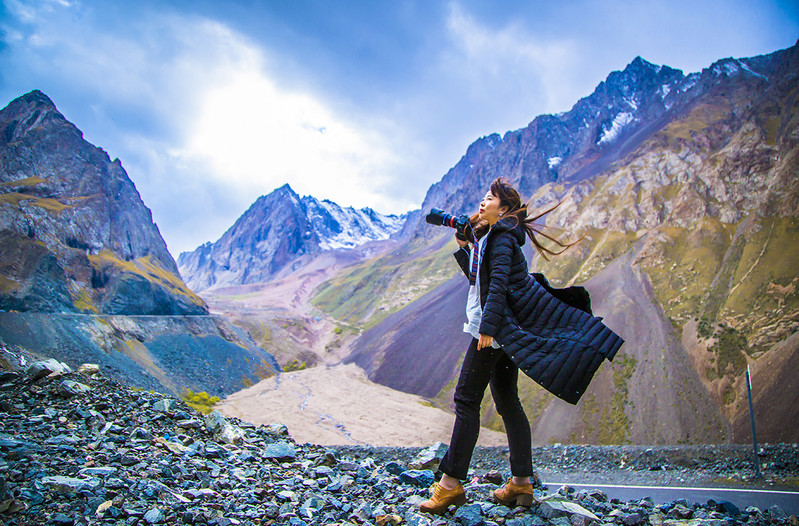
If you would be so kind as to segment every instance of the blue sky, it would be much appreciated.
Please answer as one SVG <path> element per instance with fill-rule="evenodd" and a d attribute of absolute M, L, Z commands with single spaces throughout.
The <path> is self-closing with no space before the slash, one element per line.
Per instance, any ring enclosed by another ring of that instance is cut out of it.
<path fill-rule="evenodd" d="M 525 127 L 537 114 L 567 111 L 580 98 L 588 95 L 611 71 L 623 69 L 635 56 L 693 73 L 721 58 L 754 56 L 793 46 L 799 36 L 799 2 L 670 0 L 658 1 L 432 1 L 232 0 L 152 1 L 4 0 L 0 6 L 0 105 L 34 89 L 42 89 L 91 142 L 119 158 L 149 207 L 173 255 L 217 239 L 256 198 L 287 182 L 299 193 L 391 214 L 419 207 L 429 186 L 440 179 L 477 137 Z"/>

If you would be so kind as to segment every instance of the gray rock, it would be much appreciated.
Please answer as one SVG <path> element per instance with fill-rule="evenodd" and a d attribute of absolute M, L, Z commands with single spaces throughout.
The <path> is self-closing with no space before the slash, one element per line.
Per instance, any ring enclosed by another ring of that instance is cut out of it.
<path fill-rule="evenodd" d="M 83 364 L 79 366 L 77 372 L 80 374 L 91 377 L 99 374 L 100 369 L 98 364 Z"/>
<path fill-rule="evenodd" d="M 41 479 L 42 484 L 48 486 L 55 491 L 61 493 L 75 493 L 84 489 L 92 490 L 100 485 L 101 481 L 96 478 L 91 478 L 81 479 L 73 477 L 59 476 L 46 476 Z"/>
<path fill-rule="evenodd" d="M 74 520 L 66 514 L 62 513 L 57 513 L 52 517 L 51 522 L 55 526 L 71 526 L 74 524 Z"/>
<path fill-rule="evenodd" d="M 652 498 L 650 497 L 646 497 L 638 501 L 637 505 L 644 508 L 653 508 L 654 506 L 654 502 Z"/>
<path fill-rule="evenodd" d="M 266 445 L 262 453 L 262 456 L 267 459 L 282 461 L 290 461 L 296 459 L 297 453 L 293 445 L 286 442 L 280 442 Z"/>
<path fill-rule="evenodd" d="M 37 380 L 53 373 L 64 374 L 72 372 L 72 369 L 67 365 L 54 359 L 43 360 L 32 364 L 27 368 L 26 373 L 32 380 Z"/>
<path fill-rule="evenodd" d="M 673 518 L 682 520 L 685 519 L 689 519 L 693 516 L 693 511 L 682 504 L 676 504 L 670 511 L 669 509 L 668 515 Z"/>
<path fill-rule="evenodd" d="M 409 511 L 405 514 L 404 519 L 408 526 L 431 526 L 432 522 L 428 519 L 429 515 L 422 514 L 418 512 L 414 511 Z"/>
<path fill-rule="evenodd" d="M 448 446 L 440 442 L 436 442 L 435 444 L 419 452 L 417 456 L 409 464 L 410 469 L 423 470 L 433 468 L 437 468 L 441 460 L 448 450 Z"/>
<path fill-rule="evenodd" d="M 788 518 L 787 514 L 779 505 L 773 505 L 766 510 L 767 515 L 773 520 L 783 520 Z"/>
<path fill-rule="evenodd" d="M 539 507 L 539 513 L 546 518 L 553 519 L 557 517 L 566 516 L 579 515 L 594 520 L 599 520 L 595 514 L 576 503 L 565 500 L 554 499 L 550 499 L 544 501 Z"/>
<path fill-rule="evenodd" d="M 144 514 L 144 520 L 149 524 L 157 524 L 163 522 L 165 515 L 161 509 L 157 508 L 153 508 L 148 511 Z"/>
<path fill-rule="evenodd" d="M 608 502 L 608 497 L 603 491 L 596 489 L 587 492 L 587 496 L 593 498 L 599 502 Z"/>
<path fill-rule="evenodd" d="M 96 476 L 105 477 L 116 474 L 118 472 L 118 468 L 114 467 L 91 467 L 87 468 L 84 468 L 79 471 L 79 474 L 84 475 L 89 475 Z"/>
<path fill-rule="evenodd" d="M 153 404 L 153 409 L 160 412 L 165 413 L 170 413 L 175 411 L 177 407 L 177 403 L 176 400 L 169 398 L 162 398 Z"/>
<path fill-rule="evenodd" d="M 465 526 L 482 526 L 486 523 L 482 515 L 482 510 L 479 504 L 474 504 L 472 505 L 465 505 L 458 508 L 454 515 L 454 520 Z"/>
<path fill-rule="evenodd" d="M 366 521 L 372 518 L 373 509 L 372 505 L 368 502 L 363 502 L 354 510 L 350 517 L 362 521 Z"/>
<path fill-rule="evenodd" d="M 287 426 L 283 425 L 285 424 L 276 423 L 265 426 L 265 429 L 271 434 L 278 436 L 289 436 L 289 432 Z"/>
<path fill-rule="evenodd" d="M 228 422 L 218 410 L 215 410 L 205 417 L 205 422 L 206 426 L 214 435 L 217 440 L 224 443 L 233 444 L 238 444 L 242 442 L 245 434 L 242 429 Z"/>
<path fill-rule="evenodd" d="M 505 521 L 505 526 L 545 526 L 547 523 L 540 516 L 528 514 L 521 517 L 517 518 L 510 519 Z"/>
<path fill-rule="evenodd" d="M 622 519 L 622 523 L 626 526 L 635 526 L 643 522 L 644 518 L 640 514 L 636 513 L 626 514 Z"/>
<path fill-rule="evenodd" d="M 59 385 L 58 390 L 58 394 L 66 398 L 81 394 L 91 390 L 89 386 L 81 383 L 69 380 L 65 380 Z"/>
<path fill-rule="evenodd" d="M 403 472 L 399 475 L 400 481 L 407 484 L 412 484 L 416 486 L 425 488 L 431 486 L 435 481 L 435 477 L 433 472 L 429 470 L 408 470 Z"/>
<path fill-rule="evenodd" d="M 153 436 L 150 432 L 145 429 L 139 427 L 135 429 L 131 434 L 131 438 L 136 441 L 143 441 L 148 442 L 153 440 Z"/>

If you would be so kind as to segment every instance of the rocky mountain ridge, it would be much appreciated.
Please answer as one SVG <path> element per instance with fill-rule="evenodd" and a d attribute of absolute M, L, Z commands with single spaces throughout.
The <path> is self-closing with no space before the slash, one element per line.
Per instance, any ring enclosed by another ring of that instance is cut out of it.
<path fill-rule="evenodd" d="M 111 161 L 107 153 L 84 140 L 81 132 L 62 115 L 47 96 L 35 90 L 12 101 L 0 114 L 0 309 L 45 312 L 81 312 L 111 314 L 206 314 L 207 309 L 203 301 L 186 287 L 151 215 L 118 159 Z"/>
<path fill-rule="evenodd" d="M 214 243 L 209 242 L 190 252 L 182 253 L 177 260 L 181 274 L 192 289 L 198 291 L 226 286 L 253 284 L 267 281 L 285 269 L 289 270 L 302 264 L 297 260 L 303 256 L 314 256 L 325 250 L 350 249 L 375 241 L 385 240 L 397 233 L 405 222 L 406 215 L 382 215 L 369 208 L 358 209 L 342 207 L 328 200 L 319 200 L 311 196 L 300 197 L 287 184 L 261 197 Z"/>
<path fill-rule="evenodd" d="M 621 72 L 615 72 L 567 113 L 536 117 L 526 129 L 478 139 L 456 165 L 428 192 L 422 210 L 435 206 L 457 213 L 470 212 L 493 178 L 504 175 L 537 207 L 563 200 L 563 204 L 547 218 L 547 226 L 587 235 L 580 244 L 549 263 L 533 257 L 532 268 L 545 273 L 556 285 L 583 284 L 593 293 L 595 312 L 627 340 L 617 364 L 601 368 L 583 402 L 575 408 L 557 403 L 533 383 L 520 386 L 538 442 L 663 443 L 745 441 L 749 429 L 742 373 L 748 363 L 756 376 L 756 407 L 767 429 L 757 429 L 774 441 L 795 441 L 795 430 L 779 423 L 798 418 L 794 394 L 776 395 L 772 386 L 796 386 L 795 364 L 799 321 L 795 248 L 797 244 L 799 104 L 799 46 L 765 56 L 717 61 L 703 71 L 689 75 L 637 59 Z M 449 364 L 455 375 L 461 350 L 447 347 L 462 338 L 460 325 L 441 313 L 457 308 L 457 267 L 451 263 L 449 273 L 397 274 L 397 258 L 391 254 L 344 272 L 319 289 L 316 305 L 346 322 L 363 324 L 368 330 L 354 343 L 352 358 L 375 380 L 401 390 L 435 397 L 447 407 L 455 377 L 443 375 L 441 366 L 428 375 L 417 365 L 431 359 L 430 341 L 442 341 L 434 360 Z M 412 238 L 402 252 L 414 260 L 447 261 L 455 248 L 450 229 L 432 227 L 417 220 Z M 377 305 L 400 305 L 374 327 L 369 321 Z M 377 281 L 381 288 L 360 295 L 358 281 Z M 500 423 L 490 404 L 486 404 L 484 423 Z M 336 301 L 348 308 L 337 310 Z"/>
<path fill-rule="evenodd" d="M 118 159 L 111 161 L 106 152 L 84 140 L 81 132 L 58 111 L 52 101 L 40 91 L 33 91 L 12 101 L 0 114 L 0 342 L 0 365 L 7 365 L 10 357 L 32 360 L 42 356 L 53 356 L 75 367 L 88 360 L 103 366 L 110 378 L 141 388 L 157 389 L 178 394 L 187 388 L 223 396 L 281 370 L 276 361 L 249 337 L 222 319 L 209 316 L 205 302 L 185 285 L 149 211 Z"/>

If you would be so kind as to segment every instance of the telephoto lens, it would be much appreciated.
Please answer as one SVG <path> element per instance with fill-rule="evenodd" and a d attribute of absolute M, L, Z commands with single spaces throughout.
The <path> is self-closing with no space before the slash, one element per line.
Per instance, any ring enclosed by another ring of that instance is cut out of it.
<path fill-rule="evenodd" d="M 467 240 L 465 233 L 466 228 L 470 225 L 468 216 L 464 215 L 454 216 L 436 208 L 432 208 L 430 212 L 425 218 L 427 223 L 439 226 L 447 226 L 456 229 L 458 238 L 465 241 Z"/>

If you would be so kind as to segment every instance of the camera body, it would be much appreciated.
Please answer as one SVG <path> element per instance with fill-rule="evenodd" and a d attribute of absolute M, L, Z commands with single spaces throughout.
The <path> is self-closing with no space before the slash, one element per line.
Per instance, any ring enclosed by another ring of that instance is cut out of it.
<path fill-rule="evenodd" d="M 468 215 L 461 215 L 455 216 L 447 213 L 440 209 L 432 208 L 430 212 L 425 218 L 426 222 L 433 225 L 450 227 L 456 229 L 456 236 L 463 241 L 467 241 L 466 232 L 466 227 L 470 228 L 471 226 Z"/>

